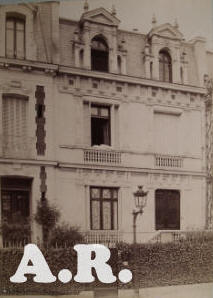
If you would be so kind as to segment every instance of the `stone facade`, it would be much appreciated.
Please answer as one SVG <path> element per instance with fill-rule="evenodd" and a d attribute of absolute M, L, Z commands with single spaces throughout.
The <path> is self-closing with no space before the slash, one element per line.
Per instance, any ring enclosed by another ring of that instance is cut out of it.
<path fill-rule="evenodd" d="M 153 21 L 153 27 L 146 35 L 121 30 L 115 12 L 111 13 L 102 8 L 84 12 L 78 22 L 59 18 L 59 2 L 45 2 L 47 3 L 8 5 L 0 7 L 0 114 L 0 177 L 9 179 L 31 179 L 31 189 L 28 193 L 31 217 L 35 212 L 37 201 L 45 197 L 61 209 L 62 219 L 75 226 L 79 226 L 91 241 L 117 241 L 117 239 L 132 242 L 132 211 L 134 207 L 133 194 L 138 185 L 144 185 L 149 192 L 144 214 L 137 221 L 137 241 L 150 241 L 162 231 L 185 231 L 206 228 L 208 210 L 206 182 L 206 114 L 205 107 L 206 91 L 204 83 L 204 76 L 212 77 L 213 53 L 205 51 L 205 39 L 199 37 L 186 42 L 177 25 L 165 24 L 158 26 Z M 7 31 L 6 26 L 8 14 L 14 18 L 21 16 L 25 21 L 25 60 L 7 56 Z M 92 144 L 93 130 L 93 109 L 98 107 L 107 109 L 109 116 L 99 125 L 108 126 L 109 144 Z M 116 207 L 98 202 L 102 207 L 93 207 L 91 197 L 92 188 L 111 190 L 117 190 Z M 93 69 L 91 52 L 94 44 L 99 48 L 101 39 L 106 46 L 108 71 L 99 71 Z M 177 206 L 173 205 L 161 207 L 157 210 L 156 190 L 162 190 L 168 197 L 174 190 L 178 195 Z M 10 189 L 1 183 L 1 218 L 6 221 L 11 204 L 6 202 L 9 194 L 17 191 L 14 187 Z M 161 51 L 170 57 L 171 79 L 162 81 L 159 56 Z M 32 240 L 35 241 L 42 236 L 40 229 L 32 220 Z M 19 114 L 19 102 L 26 114 L 22 122 L 23 113 Z M 170 219 L 173 215 L 178 218 L 176 223 L 170 223 Z M 38 89 L 45 93 L 39 102 Z M 26 132 L 16 133 L 19 126 Z M 45 171 L 45 182 L 40 174 Z M 163 228 L 156 227 L 159 220 Z M 12 121 L 14 127 L 9 126 Z"/>

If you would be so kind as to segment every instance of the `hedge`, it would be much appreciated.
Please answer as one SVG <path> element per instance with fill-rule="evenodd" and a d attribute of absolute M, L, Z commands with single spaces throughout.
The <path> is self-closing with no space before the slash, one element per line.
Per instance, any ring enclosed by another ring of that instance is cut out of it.
<path fill-rule="evenodd" d="M 202 241 L 183 241 L 179 243 L 140 245 L 133 246 L 131 245 L 122 245 L 117 249 L 112 250 L 111 258 L 109 262 L 113 269 L 113 273 L 117 276 L 119 271 L 125 267 L 122 261 L 128 261 L 128 268 L 133 272 L 133 280 L 127 285 L 117 282 L 107 286 L 116 288 L 147 287 L 172 285 L 209 282 L 213 282 L 213 239 Z M 57 295 L 78 293 L 82 290 L 91 290 L 95 287 L 107 287 L 97 281 L 90 284 L 81 284 L 71 281 L 70 283 L 64 284 L 58 281 L 50 284 L 45 284 L 33 283 L 31 274 L 28 277 L 28 282 L 21 284 L 10 283 L 9 277 L 15 273 L 23 254 L 23 250 L 17 249 L 2 249 L 0 252 L 0 295 L 4 294 L 18 294 L 22 295 L 37 294 L 41 294 Z M 71 248 L 67 249 L 51 249 L 42 251 L 49 266 L 53 274 L 57 276 L 58 272 L 62 269 L 66 268 L 72 271 L 73 277 L 76 273 L 76 252 Z"/>

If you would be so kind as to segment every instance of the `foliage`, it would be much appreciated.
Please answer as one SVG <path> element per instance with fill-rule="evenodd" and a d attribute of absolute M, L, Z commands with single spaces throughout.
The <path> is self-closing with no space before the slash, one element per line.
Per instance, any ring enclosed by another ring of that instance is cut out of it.
<path fill-rule="evenodd" d="M 38 202 L 37 207 L 37 211 L 35 215 L 35 221 L 39 224 L 44 227 L 45 225 L 46 229 L 51 230 L 54 228 L 58 221 L 60 217 L 60 213 L 56 206 L 52 205 L 49 204 L 48 200 L 45 200 L 41 202 Z"/>
<path fill-rule="evenodd" d="M 4 223 L 1 228 L 2 230 L 2 235 L 4 240 L 7 241 L 20 241 L 25 240 L 30 238 L 31 232 L 30 226 L 31 225 L 22 223 L 12 224 Z"/>
<path fill-rule="evenodd" d="M 142 288 L 173 285 L 179 285 L 195 283 L 202 283 L 213 282 L 213 240 L 209 237 L 208 240 L 202 240 L 190 241 L 186 240 L 175 243 L 159 243 L 131 245 L 123 243 L 118 244 L 120 248 L 128 250 L 129 254 L 128 265 L 124 265 L 120 261 L 115 249 L 109 262 L 115 275 L 122 269 L 127 267 L 133 272 L 133 281 L 127 284 L 123 284 L 118 282 L 109 285 L 110 287 L 119 288 L 129 288 L 138 286 Z M 68 295 L 83 290 L 92 290 L 97 287 L 103 287 L 102 283 L 96 281 L 90 284 L 86 284 L 76 283 L 73 279 L 70 283 L 64 284 L 59 281 L 49 284 L 36 283 L 32 281 L 32 276 L 27 277 L 31 280 L 23 284 L 19 284 L 11 283 L 9 277 L 14 274 L 23 255 L 23 251 L 19 249 L 8 250 L 2 249 L 0 252 L 0 261 L 1 265 L 0 278 L 2 285 L 0 289 L 0 295 L 28 295 L 33 294 L 42 295 L 46 294 L 53 295 Z M 60 270 L 66 268 L 72 271 L 74 277 L 76 273 L 77 259 L 75 251 L 71 247 L 64 249 L 41 249 L 53 275 L 57 276 Z"/>
<path fill-rule="evenodd" d="M 194 242 L 198 242 L 213 241 L 213 231 L 194 231 L 186 233 L 186 240 L 189 241 Z"/>
<path fill-rule="evenodd" d="M 80 243 L 83 241 L 83 237 L 81 233 L 79 232 L 77 227 L 72 227 L 67 224 L 64 223 L 64 224 L 56 226 L 52 231 L 51 236 L 49 241 L 49 245 L 52 247 L 71 247 L 78 243 Z"/>
<path fill-rule="evenodd" d="M 37 206 L 37 210 L 34 218 L 37 223 L 42 226 L 43 234 L 43 243 L 46 247 L 48 245 L 49 239 L 51 232 L 54 228 L 59 220 L 60 216 L 60 213 L 56 206 L 52 205 L 49 204 L 48 200 L 43 200 L 45 201 L 38 202 Z"/>

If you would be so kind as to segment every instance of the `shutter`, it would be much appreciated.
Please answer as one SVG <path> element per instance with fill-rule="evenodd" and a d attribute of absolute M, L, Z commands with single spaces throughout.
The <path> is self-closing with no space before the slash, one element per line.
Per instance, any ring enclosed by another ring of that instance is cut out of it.
<path fill-rule="evenodd" d="M 180 117 L 176 115 L 159 113 L 155 113 L 154 115 L 155 125 L 155 152 L 161 154 L 177 155 L 180 153 L 179 150 L 179 125 Z"/>
<path fill-rule="evenodd" d="M 17 20 L 16 25 L 16 57 L 20 59 L 24 59 L 25 55 L 25 22 L 21 20 Z"/>
<path fill-rule="evenodd" d="M 7 19 L 6 24 L 6 56 L 10 58 L 13 58 L 14 56 L 14 36 L 15 24 L 13 19 Z"/>
<path fill-rule="evenodd" d="M 7 98 L 3 98 L 3 105 L 2 109 L 3 113 L 2 117 L 3 135 L 4 141 L 11 150 L 14 149 L 19 148 L 19 149 L 23 148 L 26 144 L 27 138 L 27 102 L 25 99 L 10 97 L 5 97 Z"/>
<path fill-rule="evenodd" d="M 156 230 L 162 230 L 167 229 L 171 230 L 180 229 L 180 192 L 177 190 L 162 190 L 158 189 L 160 190 L 156 190 L 155 200 L 156 210 Z"/>

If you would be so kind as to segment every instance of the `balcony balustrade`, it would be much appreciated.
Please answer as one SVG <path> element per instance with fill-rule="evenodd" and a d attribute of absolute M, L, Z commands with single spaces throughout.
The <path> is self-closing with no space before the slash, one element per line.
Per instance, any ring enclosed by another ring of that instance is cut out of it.
<path fill-rule="evenodd" d="M 107 150 L 86 149 L 84 151 L 84 162 L 87 163 L 91 164 L 93 163 L 102 164 L 117 165 L 121 164 L 121 152 L 117 151 Z"/>
<path fill-rule="evenodd" d="M 166 155 L 155 155 L 155 166 L 158 167 L 178 168 L 182 168 L 183 166 L 183 159 L 182 157 Z"/>

